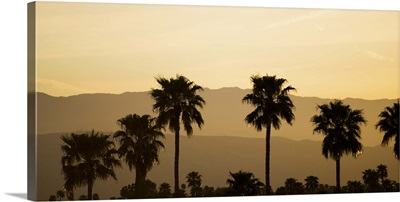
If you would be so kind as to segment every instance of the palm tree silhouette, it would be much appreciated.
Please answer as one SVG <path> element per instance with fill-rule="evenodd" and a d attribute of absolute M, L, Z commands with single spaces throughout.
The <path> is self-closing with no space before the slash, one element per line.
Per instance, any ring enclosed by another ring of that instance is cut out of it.
<path fill-rule="evenodd" d="M 62 170 L 66 183 L 64 184 L 70 188 L 76 186 L 81 186 L 88 185 L 88 192 L 87 197 L 90 201 L 92 198 L 92 191 L 94 183 L 97 179 L 107 180 L 110 177 L 117 180 L 114 170 L 115 166 L 120 166 L 120 162 L 115 156 L 116 152 L 113 141 L 110 140 L 109 135 L 104 135 L 103 133 L 95 132 L 92 129 L 91 133 L 76 134 L 72 133 L 71 135 L 61 136 L 63 143 L 61 147 L 63 154 L 61 161 L 62 165 Z"/>
<path fill-rule="evenodd" d="M 260 182 L 258 178 L 255 178 L 253 173 L 249 172 L 246 172 L 240 171 L 236 173 L 229 172 L 232 179 L 228 179 L 227 182 L 229 185 L 229 192 L 231 195 L 242 196 L 246 196 L 257 195 L 261 194 L 261 190 L 263 186 L 266 186 L 261 182 Z"/>
<path fill-rule="evenodd" d="M 336 100 L 327 104 L 318 105 L 317 107 L 320 111 L 320 115 L 314 115 L 311 119 L 315 127 L 312 133 L 320 133 L 325 135 L 322 146 L 322 153 L 326 159 L 329 157 L 336 161 L 336 191 L 340 193 L 340 160 L 344 153 L 345 154 L 352 153 L 355 158 L 362 152 L 362 145 L 359 141 L 361 133 L 360 125 L 366 123 L 366 120 L 364 119 L 362 110 L 352 110 L 349 105 L 344 105 L 341 100 Z"/>
<path fill-rule="evenodd" d="M 181 75 L 177 75 L 176 78 L 164 79 L 166 78 L 156 78 L 156 80 L 161 87 L 161 89 L 151 89 L 151 96 L 155 101 L 153 108 L 154 111 L 158 112 L 157 122 L 161 125 L 167 125 L 170 130 L 175 133 L 175 148 L 174 171 L 174 196 L 178 197 L 179 191 L 179 151 L 180 123 L 182 123 L 188 136 L 192 136 L 193 132 L 192 123 L 196 123 L 200 129 L 204 122 L 201 114 L 198 110 L 197 107 L 203 108 L 206 102 L 198 93 L 198 91 L 203 91 L 202 87 L 189 80 L 185 77 Z"/>
<path fill-rule="evenodd" d="M 159 186 L 158 197 L 164 198 L 171 197 L 171 188 L 170 184 L 163 182 L 165 183 L 161 183 Z"/>
<path fill-rule="evenodd" d="M 314 193 L 314 191 L 318 188 L 319 184 L 319 178 L 315 176 L 307 176 L 305 179 L 305 189 L 310 193 Z"/>
<path fill-rule="evenodd" d="M 134 167 L 136 172 L 135 183 L 135 194 L 137 198 L 143 198 L 145 192 L 144 188 L 147 172 L 149 172 L 153 166 L 154 163 L 159 163 L 158 154 L 160 149 L 164 147 L 163 143 L 158 139 L 165 138 L 163 133 L 160 131 L 164 128 L 156 123 L 155 118 L 151 118 L 150 115 L 146 115 L 140 116 L 136 114 L 131 114 L 118 120 L 117 122 L 120 126 L 122 130 L 116 131 L 113 136 L 118 140 L 120 145 L 118 149 L 119 156 L 124 158 L 125 163 L 129 166 L 130 172 Z"/>
<path fill-rule="evenodd" d="M 287 180 L 286 178 L 285 185 L 286 193 L 289 194 L 300 194 L 304 193 L 304 187 L 302 183 L 297 181 L 297 179 L 293 178 L 288 178 Z"/>
<path fill-rule="evenodd" d="M 292 111 L 295 108 L 293 103 L 288 95 L 290 91 L 295 91 L 296 89 L 291 86 L 284 87 L 283 85 L 288 81 L 282 78 L 276 78 L 276 76 L 262 76 L 257 75 L 251 77 L 253 85 L 252 93 L 246 95 L 242 100 L 242 102 L 250 104 L 256 108 L 256 109 L 246 116 L 245 122 L 254 126 L 257 131 L 261 131 L 264 126 L 266 129 L 266 144 L 265 167 L 266 195 L 271 193 L 270 178 L 270 148 L 271 126 L 278 130 L 281 124 L 281 119 L 284 119 L 290 126 L 295 117 Z"/>
<path fill-rule="evenodd" d="M 63 186 L 66 193 L 66 196 L 68 200 L 74 200 L 74 189 L 76 188 L 77 184 L 75 181 L 76 176 L 74 175 L 79 172 L 78 168 L 74 165 L 73 164 L 69 165 L 67 164 L 63 164 L 62 169 L 62 171 L 64 179 L 64 184 Z"/>
<path fill-rule="evenodd" d="M 196 197 L 201 195 L 201 188 L 202 178 L 201 180 L 202 174 L 201 176 L 198 172 L 192 171 L 193 172 L 188 173 L 186 177 L 188 185 L 188 186 L 191 190 L 190 189 L 191 195 L 191 196 Z"/>
<path fill-rule="evenodd" d="M 386 165 L 381 164 L 377 166 L 377 171 L 381 181 L 382 184 L 384 181 L 388 176 L 388 172 L 387 167 Z"/>
<path fill-rule="evenodd" d="M 374 169 L 368 169 L 362 172 L 363 176 L 362 177 L 363 180 L 365 185 L 366 185 L 367 191 L 372 192 L 374 192 L 379 191 L 380 187 L 379 180 L 380 176 L 378 172 Z"/>
<path fill-rule="evenodd" d="M 395 157 L 400 160 L 399 153 L 399 103 L 394 103 L 392 107 L 386 107 L 385 110 L 380 113 L 379 116 L 381 118 L 376 125 L 376 128 L 380 130 L 378 131 L 384 132 L 384 135 L 381 144 L 384 145 L 388 145 L 389 141 L 393 138 L 395 139 L 394 150 Z"/>
<path fill-rule="evenodd" d="M 359 181 L 349 181 L 347 182 L 348 192 L 351 193 L 360 193 L 364 192 L 364 185 Z"/>

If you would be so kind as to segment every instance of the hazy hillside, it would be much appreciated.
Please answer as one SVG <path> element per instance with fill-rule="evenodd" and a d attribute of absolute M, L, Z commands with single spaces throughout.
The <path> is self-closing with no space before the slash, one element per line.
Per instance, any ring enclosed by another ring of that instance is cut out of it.
<path fill-rule="evenodd" d="M 180 183 L 185 183 L 185 175 L 191 171 L 198 171 L 203 177 L 203 185 L 214 186 L 226 186 L 225 182 L 229 175 L 229 171 L 236 172 L 240 170 L 251 171 L 264 182 L 264 172 L 265 144 L 264 139 L 221 136 L 212 137 L 195 134 L 192 138 L 181 137 L 180 174 Z M 280 137 L 272 137 L 271 154 L 271 184 L 274 190 L 284 184 L 285 179 L 293 177 L 304 183 L 304 178 L 309 175 L 319 176 L 320 182 L 335 185 L 335 162 L 324 158 L 321 154 L 321 142 L 308 140 L 296 141 Z M 37 160 L 38 164 L 38 199 L 47 200 L 49 196 L 62 188 L 61 166 L 60 161 L 61 153 L 60 149 L 61 141 L 58 134 L 47 134 L 38 136 Z M 362 171 L 369 168 L 374 168 L 381 163 L 387 165 L 390 179 L 399 181 L 399 165 L 392 153 L 393 147 L 364 147 L 364 153 L 356 159 L 347 156 L 341 162 L 342 186 L 349 180 L 361 180 Z M 157 183 L 167 182 L 173 185 L 173 173 L 174 139 L 172 135 L 167 135 L 165 141 L 166 150 L 160 152 L 160 165 L 155 165 L 148 175 L 148 178 Z M 100 194 L 100 197 L 106 199 L 112 196 L 119 196 L 120 187 L 134 182 L 134 172 L 129 172 L 128 166 L 117 170 L 118 182 L 112 181 L 96 181 L 93 191 Z M 75 197 L 86 193 L 86 187 L 77 190 Z"/>
<path fill-rule="evenodd" d="M 117 120 L 131 113 L 136 113 L 142 115 L 146 113 L 155 116 L 152 111 L 152 104 L 154 103 L 151 99 L 148 92 L 136 92 L 134 93 L 112 94 L 85 94 L 67 97 L 53 97 L 42 93 L 38 93 L 38 115 L 37 117 L 39 134 L 50 133 L 55 133 L 75 131 L 85 131 L 93 129 L 103 131 L 113 131 L 118 130 Z M 215 90 L 206 89 L 202 94 L 207 103 L 202 112 L 205 121 L 205 125 L 201 131 L 195 129 L 195 136 L 200 135 L 212 136 L 219 135 L 253 137 L 265 137 L 265 132 L 260 133 L 245 124 L 243 120 L 246 115 L 251 112 L 252 107 L 241 102 L 242 98 L 251 90 L 244 90 L 237 88 L 223 88 Z M 285 137 L 296 140 L 310 139 L 311 140 L 322 140 L 322 135 L 312 135 L 312 126 L 309 119 L 316 113 L 316 105 L 329 102 L 331 100 L 309 97 L 305 97 L 291 96 L 296 108 L 295 113 L 296 119 L 292 127 L 284 123 L 279 131 L 272 131 L 272 136 L 276 136 Z M 353 109 L 364 109 L 365 115 L 368 122 L 366 126 L 362 128 L 362 143 L 367 146 L 375 146 L 381 143 L 382 134 L 377 131 L 374 126 L 378 120 L 378 115 L 386 106 L 390 106 L 396 101 L 387 99 L 379 100 L 345 99 L 345 104 L 350 104 Z"/>

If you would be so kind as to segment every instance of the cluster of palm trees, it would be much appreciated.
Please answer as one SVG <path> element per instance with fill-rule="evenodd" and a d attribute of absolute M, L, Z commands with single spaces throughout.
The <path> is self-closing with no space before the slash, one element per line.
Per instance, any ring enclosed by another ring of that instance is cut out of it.
<path fill-rule="evenodd" d="M 264 183 L 260 182 L 258 178 L 255 178 L 253 173 L 241 171 L 235 173 L 229 172 L 230 178 L 225 182 L 230 186 L 226 187 L 218 187 L 216 188 L 208 186 L 202 186 L 202 175 L 195 171 L 187 173 L 186 178 L 186 184 L 181 184 L 179 194 L 180 197 L 206 197 L 229 196 L 242 196 L 261 195 L 263 192 Z M 174 196 L 171 190 L 171 186 L 165 182 L 160 184 L 157 191 L 157 185 L 152 181 L 147 179 L 145 185 L 145 193 L 146 198 L 166 198 Z M 135 185 L 134 183 L 123 187 L 120 192 L 120 197 L 111 197 L 111 199 L 130 199 L 134 198 L 135 194 Z M 189 194 L 186 193 L 186 188 L 190 189 L 189 190 Z"/>
<path fill-rule="evenodd" d="M 394 190 L 399 191 L 399 183 L 396 182 L 389 179 L 387 179 L 388 175 L 387 166 L 382 164 L 381 164 L 377 166 L 377 169 L 369 169 L 365 170 L 362 174 L 363 174 L 362 179 L 364 183 L 363 187 L 366 192 L 385 192 L 392 191 Z"/>
<path fill-rule="evenodd" d="M 387 166 L 382 164 L 378 165 L 376 170 L 374 169 L 368 169 L 362 172 L 362 182 L 357 180 L 352 181 L 348 181 L 346 185 L 341 187 L 341 192 L 348 193 L 359 193 L 382 192 L 399 192 L 399 184 L 398 182 L 387 179 L 388 175 Z M 308 176 L 304 179 L 305 183 L 303 186 L 303 183 L 294 178 L 290 178 L 286 179 L 284 186 L 278 187 L 275 193 L 279 195 L 294 194 L 314 194 L 333 193 L 337 192 L 337 187 L 319 183 L 318 177 L 314 176 Z"/>
<path fill-rule="evenodd" d="M 248 196 L 265 195 L 265 191 L 264 184 L 250 172 L 240 170 L 237 173 L 229 172 L 230 177 L 225 181 L 228 186 L 215 188 L 207 185 L 202 186 L 202 175 L 195 171 L 189 172 L 186 176 L 186 184 L 181 184 L 180 196 L 185 197 L 209 197 L 232 196 Z M 359 193 L 382 192 L 394 192 L 399 191 L 399 183 L 388 179 L 388 173 L 387 166 L 381 164 L 375 169 L 368 169 L 362 172 L 362 181 L 356 180 L 352 181 L 348 181 L 346 185 L 341 187 L 341 191 L 345 193 Z M 276 195 L 310 194 L 321 194 L 336 193 L 336 186 L 332 186 L 327 184 L 321 184 L 318 177 L 310 175 L 304 179 L 304 183 L 294 178 L 287 178 L 285 181 L 283 186 L 278 187 L 274 193 Z M 145 194 L 146 198 L 167 198 L 172 196 L 171 187 L 167 182 L 161 183 L 157 190 L 157 184 L 149 180 L 146 180 Z M 110 199 L 130 199 L 134 197 L 135 187 L 135 183 L 122 187 L 120 197 L 113 197 Z M 186 193 L 186 188 L 189 188 L 189 194 Z"/>
<path fill-rule="evenodd" d="M 98 179 L 104 180 L 110 178 L 117 179 L 113 168 L 121 166 L 121 161 L 125 162 L 131 171 L 135 170 L 136 174 L 132 198 L 146 198 L 146 176 L 155 163 L 159 163 L 158 152 L 165 147 L 161 140 L 165 138 L 162 131 L 168 126 L 169 130 L 175 134 L 174 185 L 173 197 L 181 197 L 182 188 L 179 183 L 179 150 L 181 126 L 189 137 L 193 134 L 192 124 L 196 124 L 200 129 L 205 123 L 199 110 L 207 103 L 198 93 L 204 89 L 180 74 L 174 78 L 166 79 L 161 77 L 155 78 L 161 88 L 151 90 L 150 95 L 154 101 L 153 110 L 158 116 L 154 118 L 149 115 L 130 114 L 116 121 L 121 129 L 112 136 L 96 132 L 66 135 L 61 137 L 63 144 L 61 148 L 63 152 L 61 161 L 64 180 L 64 187 L 68 199 L 72 201 L 74 197 L 73 190 L 77 187 L 84 186 L 88 187 L 87 199 L 92 200 L 92 191 L 94 182 Z M 234 180 L 249 178 L 254 180 L 254 187 L 248 192 L 241 188 L 237 188 L 228 180 L 231 190 L 240 195 L 259 193 L 259 188 L 263 187 L 262 194 L 272 194 L 270 183 L 270 146 L 271 128 L 280 129 L 282 119 L 291 125 L 295 118 L 293 111 L 295 107 L 289 96 L 289 92 L 297 90 L 291 86 L 285 86 L 287 80 L 273 76 L 261 76 L 257 75 L 250 78 L 253 84 L 252 92 L 244 96 L 241 102 L 251 104 L 255 109 L 245 117 L 245 122 L 253 126 L 259 131 L 266 128 L 265 184 L 262 183 L 250 173 L 243 172 L 235 173 L 230 173 Z M 367 123 L 361 110 L 353 110 L 338 99 L 333 102 L 316 106 L 320 113 L 312 117 L 311 122 L 315 125 L 314 132 L 325 135 L 322 146 L 322 153 L 326 158 L 330 157 L 336 161 L 337 192 L 340 192 L 340 158 L 345 154 L 359 155 L 362 151 L 362 145 L 359 141 L 361 134 L 360 125 Z M 378 116 L 382 119 L 376 124 L 376 128 L 385 133 L 381 144 L 388 144 L 390 139 L 395 138 L 395 157 L 399 158 L 398 150 L 399 130 L 399 115 L 398 102 L 392 107 L 388 107 Z M 187 179 L 192 181 L 188 185 L 191 190 L 191 196 L 198 196 L 201 185 L 201 181 L 192 180 L 202 176 L 194 172 L 188 174 Z M 118 145 L 114 144 L 113 138 L 118 141 Z"/>
<path fill-rule="evenodd" d="M 281 125 L 281 120 L 286 121 L 290 126 L 295 118 L 293 113 L 294 105 L 289 96 L 289 92 L 297 90 L 291 86 L 285 86 L 288 80 L 281 78 L 276 78 L 276 76 L 261 76 L 257 75 L 251 77 L 253 85 L 252 93 L 246 95 L 242 101 L 255 107 L 254 111 L 246 116 L 245 122 L 252 125 L 260 132 L 264 127 L 266 131 L 265 185 L 266 194 L 271 194 L 270 178 L 269 174 L 270 170 L 270 146 L 271 128 L 279 129 Z M 312 116 L 311 121 L 315 127 L 313 133 L 319 133 L 325 136 L 322 145 L 322 153 L 325 158 L 331 158 L 336 161 L 336 192 L 340 192 L 340 159 L 345 154 L 351 154 L 355 157 L 362 153 L 362 144 L 358 141 L 361 137 L 361 131 L 360 126 L 366 123 L 362 110 L 357 109 L 353 110 L 349 105 L 345 105 L 341 100 L 336 100 L 327 104 L 317 105 L 317 109 L 319 110 L 319 114 Z M 395 157 L 399 160 L 399 103 L 394 103 L 393 107 L 386 107 L 384 111 L 379 114 L 380 120 L 376 125 L 379 130 L 385 132 L 382 143 L 383 145 L 387 145 L 390 139 L 395 138 L 395 144 L 394 149 Z"/>

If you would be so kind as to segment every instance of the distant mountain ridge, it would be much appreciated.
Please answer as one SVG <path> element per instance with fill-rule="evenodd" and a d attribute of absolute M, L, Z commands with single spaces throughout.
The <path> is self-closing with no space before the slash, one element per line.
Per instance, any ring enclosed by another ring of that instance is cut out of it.
<path fill-rule="evenodd" d="M 152 105 L 154 102 L 150 97 L 149 92 L 128 92 L 120 94 L 84 94 L 65 97 L 55 97 L 42 93 L 37 93 L 37 107 L 38 111 L 37 118 L 38 134 L 55 133 L 65 133 L 77 131 L 87 131 L 93 129 L 101 131 L 115 131 L 119 129 L 115 121 L 127 115 L 135 113 L 140 115 L 147 114 L 154 116 L 158 115 L 152 112 Z M 213 89 L 205 89 L 201 94 L 207 103 L 201 112 L 205 121 L 205 124 L 201 131 L 195 128 L 194 135 L 206 135 L 210 136 L 217 135 L 251 137 L 265 137 L 265 132 L 258 132 L 253 128 L 246 125 L 244 121 L 245 116 L 253 110 L 251 106 L 241 102 L 242 98 L 252 90 L 248 89 L 244 90 L 236 87 L 230 88 Z M 324 99 L 313 97 L 301 97 L 294 95 L 290 95 L 297 109 L 294 112 L 296 119 L 291 127 L 283 121 L 280 131 L 272 130 L 272 136 L 278 136 L 285 137 L 296 140 L 308 139 L 313 140 L 322 140 L 322 135 L 312 133 L 312 125 L 309 119 L 317 113 L 316 106 L 319 104 L 327 103 L 333 99 Z M 363 109 L 367 121 L 367 125 L 362 127 L 362 143 L 367 146 L 372 146 L 379 145 L 383 134 L 375 129 L 375 125 L 378 120 L 378 114 L 387 106 L 391 106 L 397 100 L 380 99 L 382 100 L 369 100 L 346 98 L 343 103 L 350 105 L 354 109 Z"/>

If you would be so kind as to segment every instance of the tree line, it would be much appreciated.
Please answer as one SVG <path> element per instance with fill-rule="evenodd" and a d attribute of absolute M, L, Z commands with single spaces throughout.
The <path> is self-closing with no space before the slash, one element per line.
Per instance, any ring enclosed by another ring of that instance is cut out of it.
<path fill-rule="evenodd" d="M 179 197 L 212 197 L 235 196 L 250 196 L 265 195 L 264 185 L 259 179 L 255 177 L 253 173 L 240 170 L 235 173 L 229 172 L 230 176 L 226 181 L 227 187 L 222 187 L 202 186 L 202 175 L 195 171 L 189 172 L 186 176 L 186 183 L 180 185 Z M 346 185 L 341 187 L 342 193 L 360 193 L 383 192 L 395 192 L 399 191 L 399 183 L 395 181 L 388 179 L 387 165 L 379 164 L 376 169 L 368 169 L 362 172 L 362 180 L 347 181 Z M 321 184 L 318 177 L 310 175 L 304 179 L 304 183 L 295 178 L 287 178 L 282 186 L 278 187 L 273 194 L 277 195 L 310 194 L 327 194 L 336 193 L 336 186 L 332 186 L 327 184 Z M 142 198 L 169 198 L 173 196 L 170 183 L 162 182 L 159 186 L 151 180 L 147 179 L 143 182 Z M 116 199 L 136 199 L 136 187 L 134 183 L 121 187 L 120 196 L 110 198 L 111 200 Z M 58 190 L 55 195 L 51 195 L 49 201 L 63 200 L 65 196 L 64 191 Z M 81 195 L 78 200 L 87 200 L 87 195 Z M 95 193 L 92 200 L 99 200 L 99 195 Z"/>
<path fill-rule="evenodd" d="M 159 163 L 158 155 L 160 150 L 165 147 L 162 141 L 165 137 L 163 131 L 169 130 L 174 133 L 175 141 L 174 176 L 174 183 L 172 197 L 180 197 L 185 196 L 179 180 L 179 156 L 180 132 L 182 127 L 188 137 L 193 135 L 193 124 L 200 128 L 205 124 L 200 110 L 205 106 L 206 102 L 198 93 L 204 89 L 180 74 L 173 78 L 168 79 L 161 77 L 156 78 L 159 88 L 151 89 L 150 96 L 154 101 L 153 110 L 158 116 L 130 114 L 116 121 L 121 128 L 112 135 L 107 135 L 93 130 L 89 133 L 64 135 L 60 137 L 64 144 L 60 147 L 63 153 L 61 160 L 65 194 L 67 199 L 74 200 L 74 189 L 78 187 L 87 186 L 87 195 L 79 198 L 90 200 L 95 199 L 93 192 L 93 185 L 96 180 L 117 179 L 114 171 L 115 167 L 121 167 L 123 162 L 128 165 L 130 171 L 136 170 L 134 183 L 126 187 L 124 193 L 131 198 L 148 198 L 149 184 L 154 188 L 151 181 L 146 178 L 147 173 L 151 170 L 154 164 Z M 293 111 L 295 107 L 289 95 L 295 88 L 286 84 L 288 80 L 274 76 L 263 76 L 256 75 L 251 77 L 253 86 L 252 92 L 243 97 L 242 102 L 253 106 L 254 110 L 243 119 L 246 123 L 251 125 L 258 131 L 265 129 L 266 142 L 265 161 L 265 185 L 251 173 L 240 171 L 236 173 L 230 173 L 231 179 L 226 180 L 230 187 L 218 192 L 227 195 L 260 195 L 274 194 L 270 185 L 270 140 L 272 128 L 279 130 L 283 120 L 292 126 L 295 117 Z M 359 140 L 361 136 L 361 126 L 367 122 L 364 117 L 362 109 L 353 109 L 338 99 L 328 103 L 317 106 L 317 114 L 312 117 L 310 121 L 314 126 L 313 133 L 324 135 L 322 146 L 322 155 L 326 158 L 330 158 L 336 161 L 336 181 L 335 194 L 348 190 L 349 185 L 345 188 L 341 187 L 340 180 L 340 160 L 343 155 L 352 154 L 355 158 L 362 153 L 362 145 Z M 384 133 L 381 145 L 387 145 L 394 138 L 394 157 L 399 159 L 399 102 L 387 107 L 379 114 L 380 120 L 375 126 L 378 130 Z M 288 178 L 288 187 L 280 187 L 276 190 L 275 194 L 286 193 L 284 190 L 292 190 L 289 186 L 302 187 L 296 179 Z M 234 188 L 236 180 L 250 180 L 251 189 L 242 187 Z M 194 187 L 198 187 L 198 181 L 194 180 L 187 184 L 191 189 L 191 196 L 200 196 Z M 202 178 L 195 172 L 185 178 Z M 162 193 L 167 192 L 169 184 L 163 183 Z M 316 176 L 309 176 L 308 181 L 315 181 Z M 370 184 L 364 182 L 365 186 L 371 187 Z M 351 185 L 360 183 L 356 182 L 350 182 Z M 207 191 L 211 192 L 209 186 Z"/>

